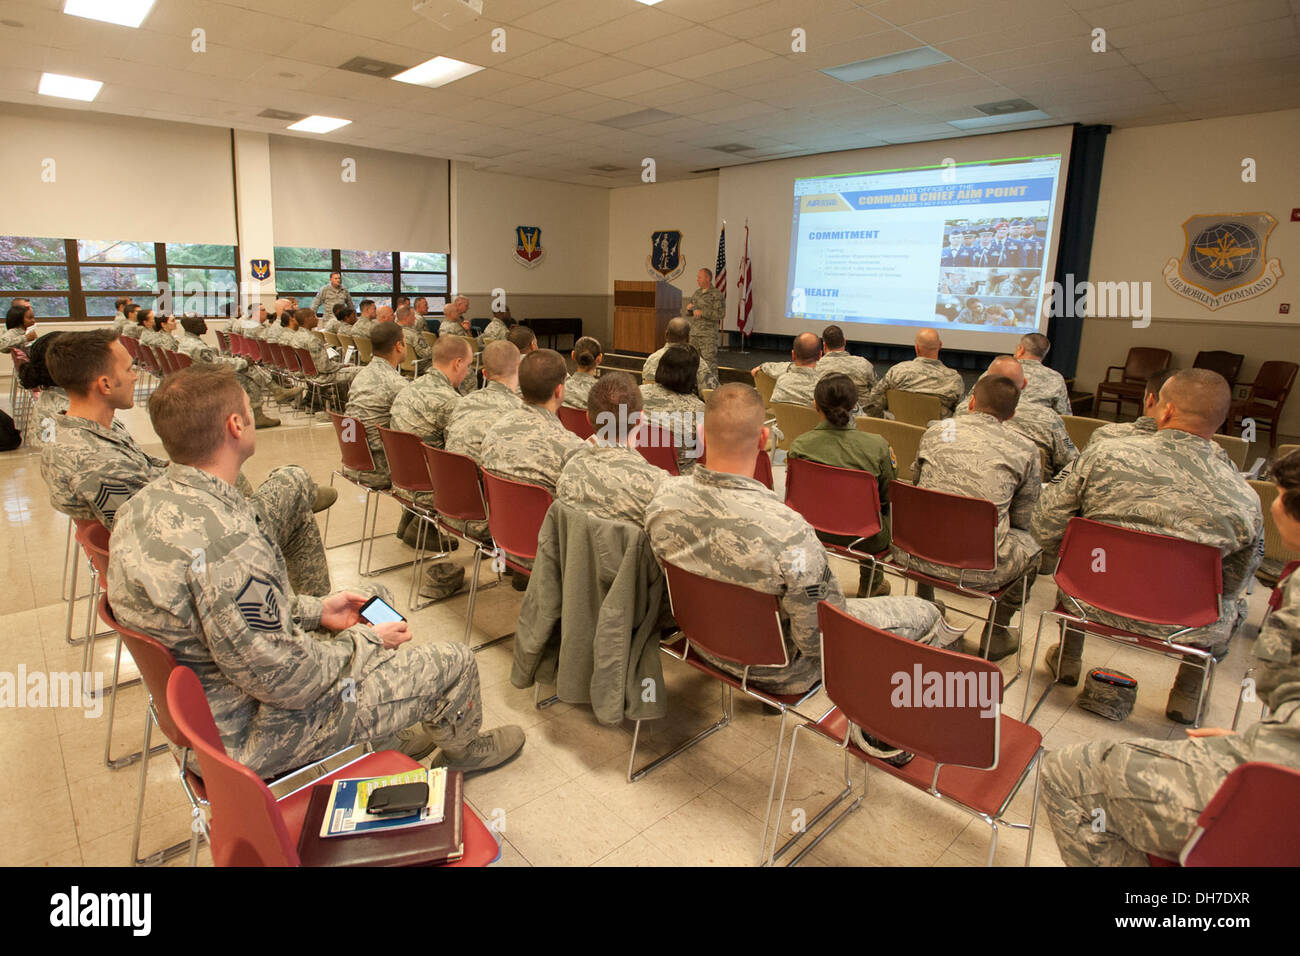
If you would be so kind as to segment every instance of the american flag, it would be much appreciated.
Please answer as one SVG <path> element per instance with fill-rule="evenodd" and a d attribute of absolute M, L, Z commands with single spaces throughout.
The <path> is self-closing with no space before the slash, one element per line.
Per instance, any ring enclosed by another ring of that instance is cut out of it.
<path fill-rule="evenodd" d="M 746 230 L 744 254 L 741 262 L 738 283 L 740 294 L 738 303 L 737 324 L 742 334 L 746 335 L 750 334 L 747 330 L 751 317 L 753 308 L 752 297 L 752 273 L 751 262 L 748 252 L 749 227 L 746 222 Z"/>
<path fill-rule="evenodd" d="M 727 278 L 726 273 L 725 240 L 725 221 L 720 232 L 717 256 L 714 273 L 714 287 L 723 290 L 725 296 Z"/>

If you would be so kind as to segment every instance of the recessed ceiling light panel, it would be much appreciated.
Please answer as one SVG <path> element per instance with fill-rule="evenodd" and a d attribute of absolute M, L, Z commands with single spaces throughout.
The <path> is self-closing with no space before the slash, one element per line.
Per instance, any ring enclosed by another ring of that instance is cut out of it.
<path fill-rule="evenodd" d="M 38 93 L 50 96 L 87 101 L 94 101 L 104 83 L 99 81 L 51 73 L 43 73 L 38 88 Z"/>
<path fill-rule="evenodd" d="M 948 121 L 948 125 L 964 130 L 980 129 L 996 127 L 1050 119 L 1049 113 L 1036 109 L 1021 112 Z"/>
<path fill-rule="evenodd" d="M 438 56 L 392 77 L 395 81 L 432 88 L 440 87 L 481 71 L 484 67 L 443 56 Z"/>
<path fill-rule="evenodd" d="M 350 124 L 352 120 L 316 115 L 312 115 L 289 126 L 289 130 L 322 134 L 328 133 Z"/>
<path fill-rule="evenodd" d="M 138 28 L 150 12 L 155 0 L 65 0 L 63 12 L 66 14 L 134 28 Z"/>
<path fill-rule="evenodd" d="M 951 61 L 950 57 L 931 47 L 926 46 L 902 52 L 881 56 L 824 69 L 821 72 L 845 82 L 853 83 L 879 76 L 921 69 Z"/>

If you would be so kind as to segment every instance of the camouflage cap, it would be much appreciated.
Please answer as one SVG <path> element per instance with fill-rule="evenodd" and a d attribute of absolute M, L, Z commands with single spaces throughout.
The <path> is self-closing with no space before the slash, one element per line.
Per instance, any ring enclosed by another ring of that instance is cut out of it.
<path fill-rule="evenodd" d="M 1100 668 L 1094 668 L 1088 672 L 1078 702 L 1080 707 L 1112 720 L 1118 721 L 1127 718 L 1132 711 L 1136 700 L 1138 687 L 1136 679 L 1122 672 Z"/>

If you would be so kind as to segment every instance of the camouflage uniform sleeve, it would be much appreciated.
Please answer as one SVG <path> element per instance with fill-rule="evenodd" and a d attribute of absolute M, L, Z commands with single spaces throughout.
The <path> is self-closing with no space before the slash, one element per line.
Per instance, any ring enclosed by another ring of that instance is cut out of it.
<path fill-rule="evenodd" d="M 350 650 L 340 642 L 318 640 L 305 630 L 319 625 L 320 599 L 303 597 L 294 600 L 281 584 L 279 570 L 267 549 L 260 549 L 250 558 L 246 549 L 241 549 L 236 584 L 232 587 L 223 577 L 224 568 L 208 567 L 196 571 L 191 563 L 188 573 L 205 644 L 222 673 L 245 693 L 270 706 L 288 710 L 302 710 L 332 688 L 350 657 Z M 266 597 L 259 603 L 276 609 L 280 619 L 272 624 L 261 614 L 245 615 L 238 600 L 251 586 Z"/>
<path fill-rule="evenodd" d="M 717 373 L 701 357 L 697 372 L 697 387 L 703 389 L 715 389 L 720 387 L 720 381 Z M 653 375 L 648 381 L 653 381 Z"/>
<path fill-rule="evenodd" d="M 715 324 L 720 323 L 725 315 L 725 294 L 720 289 L 710 289 L 700 304 L 702 313 L 704 318 Z"/>
<path fill-rule="evenodd" d="M 1053 452 L 1051 458 L 1054 473 L 1059 473 L 1079 456 L 1079 449 L 1075 447 L 1064 427 L 1063 423 L 1058 422 L 1053 429 Z"/>
<path fill-rule="evenodd" d="M 804 654 L 820 655 L 820 636 L 817 607 L 820 600 L 827 600 L 837 607 L 844 608 L 844 597 L 837 579 L 831 570 L 825 550 L 810 528 L 806 528 L 802 534 L 792 539 L 791 543 L 777 555 L 779 571 L 786 590 L 781 602 L 782 608 L 790 622 L 790 638 Z"/>
<path fill-rule="evenodd" d="M 1245 587 L 1262 561 L 1264 546 L 1264 531 L 1261 511 L 1260 521 L 1256 526 L 1256 534 L 1249 544 L 1225 556 L 1222 563 L 1223 596 L 1225 600 L 1242 595 Z"/>
<path fill-rule="evenodd" d="M 878 379 L 872 387 L 864 406 L 864 411 L 869 415 L 878 416 L 883 409 L 884 400 L 889 386 L 888 380 L 889 372 Z"/>
<path fill-rule="evenodd" d="M 1035 506 L 1040 498 L 1042 489 L 1042 471 L 1041 458 L 1037 446 L 1034 446 L 1026 474 L 1014 493 L 1009 509 L 1009 518 L 1011 527 L 1024 530 L 1030 530 Z"/>
<path fill-rule="evenodd" d="M 1053 481 L 1043 486 L 1029 523 L 1029 531 L 1047 555 L 1056 555 L 1064 535 L 1069 519 L 1081 512 L 1082 499 L 1086 484 L 1086 475 L 1078 468 L 1083 459 L 1079 458 L 1055 477 Z"/>
<path fill-rule="evenodd" d="M 787 362 L 764 362 L 759 366 L 759 370 L 771 377 L 776 379 L 787 372 L 791 367 L 791 363 Z"/>
<path fill-rule="evenodd" d="M 72 492 L 101 524 L 111 531 L 115 520 L 117 509 L 165 469 L 166 463 L 151 459 L 157 469 L 154 473 L 141 474 L 137 469 L 120 467 L 126 459 L 104 461 L 92 470 L 81 471 L 72 482 Z"/>
<path fill-rule="evenodd" d="M 1053 407 L 1058 414 L 1063 416 L 1073 414 L 1068 395 L 1068 388 L 1063 379 L 1059 379 L 1053 401 Z"/>
<path fill-rule="evenodd" d="M 894 461 L 894 454 L 891 445 L 881 456 L 880 469 L 877 476 L 879 498 L 882 510 L 888 507 L 889 501 L 889 484 L 897 479 L 897 471 Z"/>

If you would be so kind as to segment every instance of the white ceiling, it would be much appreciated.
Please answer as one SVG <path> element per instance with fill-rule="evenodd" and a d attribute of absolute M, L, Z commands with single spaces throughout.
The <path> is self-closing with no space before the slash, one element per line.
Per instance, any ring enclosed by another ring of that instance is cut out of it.
<path fill-rule="evenodd" d="M 799 154 L 968 135 L 946 121 L 981 116 L 974 104 L 1024 97 L 1052 118 L 1034 125 L 1076 122 L 1135 126 L 1300 107 L 1300 0 L 974 0 L 666 0 L 651 8 L 632 0 L 484 0 L 484 18 L 450 32 L 413 13 L 411 0 L 159 0 L 139 30 L 63 15 L 63 0 L 0 0 L 0 100 L 282 133 L 286 123 L 257 117 L 264 108 L 342 117 L 354 122 L 323 139 L 472 162 L 484 169 L 575 183 L 611 186 L 639 183 L 642 157 L 655 157 L 660 181 L 689 176 L 693 171 Z M 453 56 L 488 69 L 433 91 L 336 69 L 355 55 L 411 66 L 437 55 Z M 929 44 L 955 62 L 850 84 L 827 77 L 820 69 Z M 105 87 L 92 105 L 36 95 L 42 70 L 101 80 Z M 619 130 L 599 122 L 650 108 L 673 115 L 648 125 Z M 1107 30 L 1108 53 L 1090 52 L 1093 27 Z M 191 34 L 196 26 L 206 30 L 207 53 L 191 52 Z M 806 30 L 807 53 L 791 53 L 791 29 Z M 491 52 L 491 30 L 505 26 L 507 52 Z M 753 147 L 739 154 L 712 149 L 724 143 Z M 594 173 L 600 163 L 623 167 L 619 173 Z"/>

